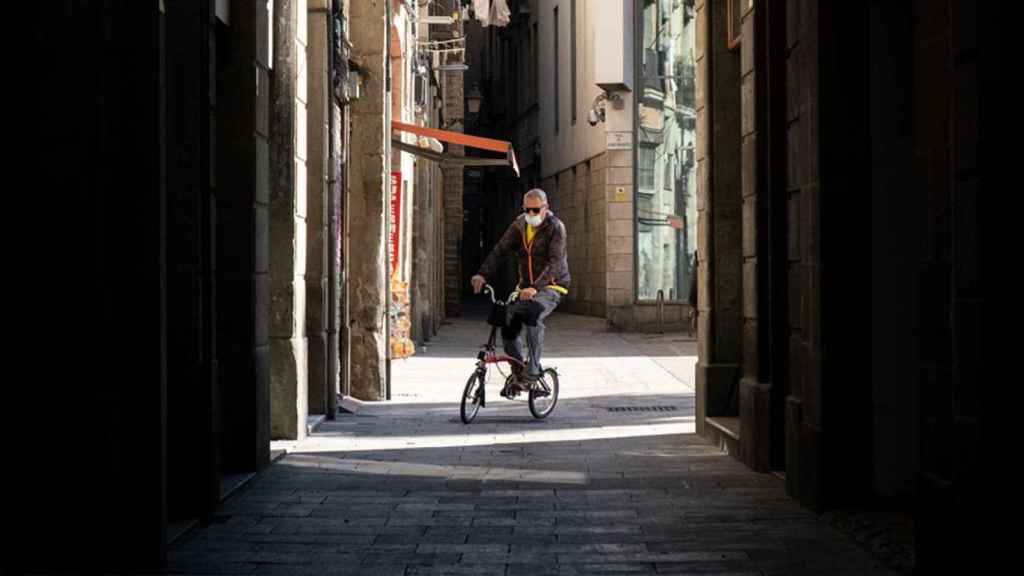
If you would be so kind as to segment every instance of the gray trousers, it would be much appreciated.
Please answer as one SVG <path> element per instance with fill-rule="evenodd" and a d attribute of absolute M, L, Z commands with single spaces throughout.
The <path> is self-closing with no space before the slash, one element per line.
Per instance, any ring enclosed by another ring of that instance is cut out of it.
<path fill-rule="evenodd" d="M 524 361 L 522 337 L 524 327 L 529 348 L 529 362 L 527 368 L 529 374 L 533 376 L 539 376 L 542 369 L 540 362 L 542 356 L 545 328 L 544 321 L 558 305 L 561 299 L 561 294 L 551 288 L 546 288 L 537 292 L 532 300 L 518 300 L 509 309 L 510 326 L 502 331 L 504 350 L 507 355 L 520 361 Z"/>

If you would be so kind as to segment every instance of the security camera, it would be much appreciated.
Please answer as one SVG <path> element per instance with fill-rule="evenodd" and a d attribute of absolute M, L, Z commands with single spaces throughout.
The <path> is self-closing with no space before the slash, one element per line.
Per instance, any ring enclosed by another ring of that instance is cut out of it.
<path fill-rule="evenodd" d="M 614 93 L 610 96 L 608 92 L 602 92 L 595 97 L 588 114 L 588 122 L 591 126 L 595 126 L 600 122 L 605 121 L 605 103 L 610 99 L 616 104 L 621 102 L 621 97 Z"/>

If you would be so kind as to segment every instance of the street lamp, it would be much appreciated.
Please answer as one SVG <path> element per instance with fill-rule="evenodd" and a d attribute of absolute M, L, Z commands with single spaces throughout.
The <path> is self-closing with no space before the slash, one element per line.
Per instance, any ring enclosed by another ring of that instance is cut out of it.
<path fill-rule="evenodd" d="M 478 87 L 474 86 L 465 97 L 468 107 L 469 114 L 478 114 L 481 107 L 483 97 Z"/>

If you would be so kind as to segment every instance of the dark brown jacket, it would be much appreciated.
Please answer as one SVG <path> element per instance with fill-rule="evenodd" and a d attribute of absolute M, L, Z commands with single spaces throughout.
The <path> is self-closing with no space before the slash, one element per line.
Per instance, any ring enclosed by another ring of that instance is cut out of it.
<path fill-rule="evenodd" d="M 517 256 L 519 278 L 518 283 L 521 288 L 532 287 L 539 290 L 553 283 L 567 289 L 571 282 L 566 253 L 566 232 L 564 224 L 551 211 L 537 229 L 532 243 L 528 245 L 526 241 L 526 231 L 527 225 L 524 214 L 519 215 L 512 223 L 481 266 L 478 273 L 486 279 L 491 279 L 501 259 L 513 255 Z"/>

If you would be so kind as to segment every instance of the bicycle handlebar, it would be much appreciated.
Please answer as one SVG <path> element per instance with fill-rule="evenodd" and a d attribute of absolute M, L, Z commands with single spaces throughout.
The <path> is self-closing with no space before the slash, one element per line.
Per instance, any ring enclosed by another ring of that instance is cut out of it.
<path fill-rule="evenodd" d="M 489 284 L 485 284 L 483 290 L 485 293 L 489 294 L 493 304 L 497 304 L 498 300 L 496 299 L 495 292 L 494 288 Z M 511 292 L 507 300 L 501 302 L 506 305 L 509 305 L 518 298 L 519 292 L 518 288 Z"/>

